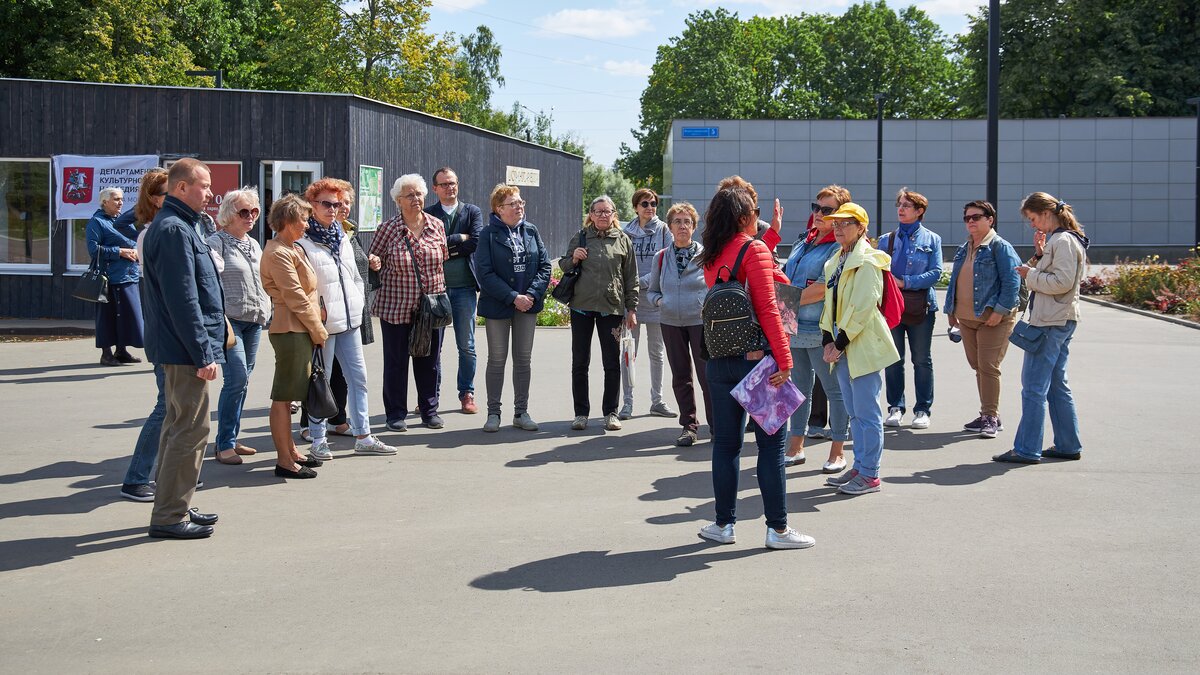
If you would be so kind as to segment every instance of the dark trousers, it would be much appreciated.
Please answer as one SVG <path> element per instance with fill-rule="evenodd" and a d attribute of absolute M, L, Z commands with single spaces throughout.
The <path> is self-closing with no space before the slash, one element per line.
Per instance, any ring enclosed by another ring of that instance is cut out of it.
<path fill-rule="evenodd" d="M 738 357 L 710 359 L 706 365 L 713 403 L 712 477 L 715 500 L 716 523 L 721 526 L 736 522 L 736 506 L 740 469 L 739 462 L 744 440 L 747 414 L 730 392 L 758 363 Z M 757 475 L 767 525 L 777 529 L 786 528 L 787 522 L 784 458 L 788 425 L 784 425 L 774 434 L 767 434 L 757 423 L 753 426 L 758 450 Z"/>
<path fill-rule="evenodd" d="M 824 389 L 820 379 L 816 379 L 813 388 L 811 398 L 812 405 L 809 418 L 808 425 L 810 429 L 829 429 L 828 408 L 828 400 Z"/>
<path fill-rule="evenodd" d="M 347 384 L 339 363 L 335 357 L 330 374 L 330 389 L 338 409 L 336 414 L 325 420 L 330 427 L 336 427 L 348 422 L 346 407 L 348 391 Z M 308 427 L 310 423 L 306 407 L 302 402 L 299 428 L 303 429 Z"/>
<path fill-rule="evenodd" d="M 408 379 L 410 358 L 417 391 L 417 408 L 422 420 L 427 420 L 438 412 L 439 401 L 438 386 L 440 371 L 440 355 L 444 329 L 435 329 L 429 356 L 423 357 L 409 357 L 409 334 L 413 324 L 395 324 L 381 320 L 381 328 L 383 352 L 383 397 L 387 422 L 404 419 L 410 411 L 408 404 Z"/>
<path fill-rule="evenodd" d="M 572 388 L 575 416 L 586 416 L 590 415 L 589 386 L 588 372 L 591 360 L 591 340 L 594 328 L 599 335 L 603 374 L 602 415 L 616 414 L 620 389 L 619 340 L 623 319 L 621 315 L 603 315 L 597 312 L 571 312 L 572 350 Z"/>
<path fill-rule="evenodd" d="M 680 422 L 683 428 L 695 432 L 698 426 L 697 411 L 694 389 L 693 371 L 700 385 L 705 407 L 706 421 L 712 431 L 712 405 L 707 378 L 706 363 L 702 356 L 703 325 L 677 326 L 660 324 L 667 358 L 672 374 L 672 386 L 680 412 Z"/>

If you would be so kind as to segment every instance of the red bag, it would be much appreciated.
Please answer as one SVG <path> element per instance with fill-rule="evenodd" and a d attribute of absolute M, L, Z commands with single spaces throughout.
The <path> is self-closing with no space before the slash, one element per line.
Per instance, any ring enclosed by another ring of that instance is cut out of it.
<path fill-rule="evenodd" d="M 895 328 L 900 323 L 905 307 L 905 302 L 902 293 L 890 271 L 881 269 L 883 280 L 883 291 L 879 309 L 882 314 L 889 329 Z"/>

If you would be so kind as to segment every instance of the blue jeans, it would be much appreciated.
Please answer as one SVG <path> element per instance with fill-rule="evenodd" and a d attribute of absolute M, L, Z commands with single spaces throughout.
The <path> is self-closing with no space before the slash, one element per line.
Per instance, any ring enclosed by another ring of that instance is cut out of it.
<path fill-rule="evenodd" d="M 930 311 L 925 322 L 916 326 L 908 326 L 902 323 L 891 330 L 892 336 L 901 360 L 885 368 L 886 384 L 886 395 L 889 408 L 898 408 L 906 413 L 905 390 L 905 335 L 907 335 L 911 361 L 913 365 L 916 396 L 916 403 L 913 409 L 914 413 L 921 412 L 930 413 L 934 395 L 934 377 L 931 348 L 936 313 Z"/>
<path fill-rule="evenodd" d="M 475 346 L 476 311 L 478 298 L 475 288 L 447 288 L 452 310 L 452 322 L 458 355 L 457 394 L 460 399 L 467 393 L 474 393 L 474 380 L 477 362 Z M 438 386 L 440 391 L 440 370 Z"/>
<path fill-rule="evenodd" d="M 803 436 L 807 434 L 812 405 L 811 395 L 814 385 L 815 378 L 819 378 L 826 394 L 829 406 L 829 422 L 832 440 L 837 441 L 848 441 L 848 415 L 837 377 L 823 360 L 823 347 L 815 347 L 800 349 L 791 349 L 794 364 L 791 373 L 791 379 L 805 397 L 804 403 L 790 416 L 790 436 Z"/>
<path fill-rule="evenodd" d="M 326 365 L 326 377 L 327 381 L 332 377 L 332 370 L 327 366 L 337 360 L 346 383 L 347 393 L 346 411 L 351 433 L 357 436 L 370 435 L 370 423 L 368 409 L 368 394 L 367 373 L 361 338 L 361 330 L 353 329 L 344 332 L 328 336 L 323 348 L 323 354 Z M 314 443 L 326 438 L 326 420 L 310 418 L 309 427 Z"/>
<path fill-rule="evenodd" d="M 853 469 L 868 478 L 878 478 L 884 439 L 883 415 L 879 405 L 879 397 L 883 379 L 880 372 L 872 372 L 856 378 L 850 378 L 848 362 L 844 358 L 838 361 L 835 370 L 847 411 L 850 416 L 851 433 L 854 440 L 852 449 L 854 457 Z"/>
<path fill-rule="evenodd" d="M 712 402 L 712 476 L 715 500 L 716 523 L 722 526 L 736 522 L 735 511 L 740 470 L 739 461 L 744 439 L 747 413 L 729 392 L 758 364 L 740 357 L 729 357 L 708 360 L 706 370 Z M 787 428 L 783 426 L 774 434 L 768 434 L 755 423 L 754 428 L 758 450 L 757 479 L 763 501 L 766 524 L 776 530 L 787 527 L 784 457 Z"/>
<path fill-rule="evenodd" d="M 240 430 L 241 418 L 250 376 L 254 368 L 262 330 L 261 326 L 255 323 L 230 319 L 230 324 L 237 339 L 236 344 L 225 351 L 226 361 L 222 368 L 223 374 L 223 384 L 218 401 L 218 421 L 216 437 L 216 447 L 218 451 L 234 449 Z"/>
<path fill-rule="evenodd" d="M 164 393 L 165 375 L 161 365 L 155 363 L 154 370 L 157 388 L 157 399 L 153 409 L 146 419 L 139 434 L 131 461 L 123 482 L 128 485 L 144 485 L 150 482 L 158 451 L 163 420 L 165 416 L 165 397 Z"/>
<path fill-rule="evenodd" d="M 1022 415 L 1014 439 L 1014 450 L 1020 455 L 1033 458 L 1041 457 L 1046 409 L 1048 404 L 1054 447 L 1058 452 L 1071 453 L 1082 451 L 1077 415 L 1066 372 L 1070 342 L 1076 327 L 1076 321 L 1068 321 L 1066 325 L 1045 327 L 1045 338 L 1039 350 L 1034 353 L 1025 352 L 1022 370 Z"/>

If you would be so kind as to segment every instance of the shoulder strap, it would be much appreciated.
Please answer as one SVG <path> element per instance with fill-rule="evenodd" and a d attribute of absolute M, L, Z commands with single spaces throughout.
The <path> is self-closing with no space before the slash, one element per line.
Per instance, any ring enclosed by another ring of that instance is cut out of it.
<path fill-rule="evenodd" d="M 894 251 L 895 241 L 898 234 L 898 229 L 889 234 L 889 242 L 887 251 L 890 257 Z"/>
<path fill-rule="evenodd" d="M 422 294 L 425 294 L 425 289 L 416 257 L 415 251 L 407 235 L 402 235 L 405 244 L 409 251 L 416 277 L 418 282 L 418 286 Z"/>
<path fill-rule="evenodd" d="M 751 238 L 741 249 L 735 261 L 734 266 L 731 271 L 731 279 L 736 280 L 744 257 L 750 246 L 757 240 Z"/>

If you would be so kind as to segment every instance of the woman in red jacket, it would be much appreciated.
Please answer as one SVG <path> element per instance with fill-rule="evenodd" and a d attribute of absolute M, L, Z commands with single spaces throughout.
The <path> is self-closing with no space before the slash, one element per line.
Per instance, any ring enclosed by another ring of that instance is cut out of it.
<path fill-rule="evenodd" d="M 774 281 L 787 282 L 787 277 L 777 269 L 767 245 L 753 238 L 758 230 L 754 198 L 742 188 L 719 189 L 707 209 L 703 237 L 703 251 L 697 261 L 705 271 L 705 281 L 711 287 L 722 269 L 722 278 L 729 276 L 742 249 L 746 249 L 735 278 L 746 287 L 767 345 L 750 345 L 745 354 L 708 359 L 706 370 L 712 402 L 712 422 L 713 444 L 712 469 L 715 498 L 716 521 L 701 528 L 700 537 L 725 544 L 733 543 L 740 454 L 743 442 L 747 414 L 730 392 L 768 352 L 776 359 L 779 370 L 770 376 L 770 385 L 779 386 L 788 380 L 792 366 L 791 352 L 776 303 Z M 787 429 L 785 424 L 774 434 L 768 434 L 754 424 L 758 451 L 757 477 L 764 504 L 767 528 L 765 545 L 769 548 L 808 548 L 816 540 L 787 527 L 784 454 Z"/>

